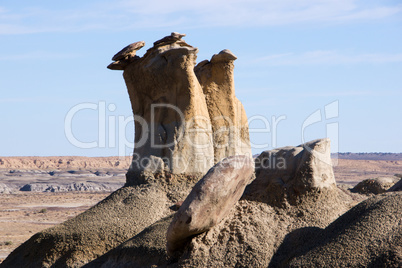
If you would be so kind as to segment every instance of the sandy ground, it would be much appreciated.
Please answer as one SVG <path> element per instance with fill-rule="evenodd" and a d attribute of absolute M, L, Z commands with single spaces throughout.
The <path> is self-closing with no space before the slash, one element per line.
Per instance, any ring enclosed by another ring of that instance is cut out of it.
<path fill-rule="evenodd" d="M 10 252 L 32 236 L 34 234 L 42 230 L 53 226 L 75 216 L 91 207 L 111 193 L 83 193 L 79 192 L 57 193 L 43 193 L 31 192 L 25 193 L 21 192 L 16 194 L 0 194 L 0 259 L 4 259 Z"/>
<path fill-rule="evenodd" d="M 339 183 L 345 183 L 349 184 L 354 185 L 361 181 L 365 179 L 372 178 L 387 176 L 392 176 L 396 174 L 402 174 L 402 161 L 393 161 L 371 160 L 359 160 L 339 159 L 335 161 L 338 165 L 334 165 L 334 170 L 336 181 Z"/>
<path fill-rule="evenodd" d="M 0 261 L 7 256 L 10 252 L 32 236 L 34 234 L 46 228 L 51 227 L 79 214 L 103 199 L 111 193 L 81 192 L 65 192 L 53 193 L 49 192 L 45 193 L 37 192 L 17 192 L 10 194 L 0 194 Z M 74 169 L 87 170 L 97 168 L 112 170 L 119 173 L 114 177 L 90 177 L 91 180 L 108 181 L 123 181 L 125 177 L 121 176 L 127 163 L 116 165 L 118 159 L 99 158 L 92 160 L 88 158 L 71 159 L 71 157 L 57 158 L 53 157 L 45 160 L 35 161 L 35 158 L 21 158 L 17 159 L 5 158 L 0 159 L 4 170 L 8 168 L 11 170 L 16 164 L 20 170 L 27 164 L 30 170 L 34 169 L 41 170 L 41 167 L 52 168 L 60 170 Z M 383 176 L 391 176 L 402 173 L 402 161 L 353 160 L 345 159 L 337 159 L 337 163 L 334 167 L 335 176 L 338 183 L 348 184 L 352 186 L 365 179 Z M 4 177 L 2 182 L 10 182 L 16 179 L 22 183 L 30 182 L 32 183 L 49 179 L 45 176 L 24 176 L 15 177 Z M 71 178 L 61 176 L 52 178 L 59 181 L 75 180 Z"/>

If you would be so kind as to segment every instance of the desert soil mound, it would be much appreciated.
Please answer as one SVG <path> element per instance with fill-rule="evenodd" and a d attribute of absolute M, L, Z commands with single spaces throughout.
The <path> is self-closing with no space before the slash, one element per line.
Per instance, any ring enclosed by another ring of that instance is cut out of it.
<path fill-rule="evenodd" d="M 169 258 L 166 249 L 166 233 L 169 225 L 172 220 L 171 216 L 162 219 L 147 228 L 143 231 L 106 254 L 86 265 L 85 267 L 150 267 L 154 265 L 161 267 L 268 267 L 271 259 L 287 234 L 292 231 L 307 227 L 320 230 L 317 226 L 323 228 L 349 208 L 350 203 L 345 202 L 345 200 L 352 201 L 339 190 L 324 190 L 304 197 L 304 201 L 295 206 L 289 205 L 285 208 L 273 206 L 267 203 L 268 200 L 258 200 L 246 194 L 234 207 L 229 214 L 222 222 L 206 232 L 192 239 L 181 253 L 180 257 L 176 259 Z"/>
<path fill-rule="evenodd" d="M 283 247 L 292 248 L 292 251 L 279 250 L 278 255 L 282 254 L 289 255 L 288 259 L 273 267 L 323 267 L 329 264 L 333 267 L 401 267 L 402 263 L 402 193 L 398 192 L 377 195 L 365 201 L 364 201 L 350 210 L 326 228 L 326 229 L 308 233 L 310 238 L 296 249 L 295 244 L 288 244 L 284 243 Z"/>
<path fill-rule="evenodd" d="M 103 254 L 134 236 L 148 226 L 160 219 L 175 212 L 170 207 L 179 200 L 184 200 L 199 177 L 176 177 L 172 176 L 168 179 L 164 178 L 158 180 L 153 177 L 147 177 L 143 179 L 143 184 L 121 188 L 93 207 L 78 216 L 52 228 L 47 229 L 36 234 L 10 254 L 6 260 L 2 263 L 0 267 L 47 267 L 56 266 L 79 267 Z"/>
<path fill-rule="evenodd" d="M 140 233 L 135 236 L 104 255 L 84 266 L 86 268 L 111 267 L 161 267 L 169 265 L 168 257 L 166 249 L 166 232 L 173 218 L 173 214 L 158 221 L 145 229 Z M 171 263 L 172 268 L 178 265 L 174 263 Z"/>
<path fill-rule="evenodd" d="M 402 262 L 402 229 L 401 225 L 402 205 L 402 193 L 388 193 L 370 198 L 351 209 L 336 220 L 326 228 L 322 229 L 331 218 L 336 218 L 337 207 L 340 203 L 341 195 L 336 198 L 328 193 L 317 199 L 314 193 L 299 207 L 275 208 L 261 202 L 247 200 L 246 196 L 237 204 L 229 217 L 209 231 L 193 239 L 179 259 L 169 259 L 165 247 L 166 239 L 165 234 L 172 217 L 163 218 L 123 244 L 84 267 L 150 267 L 154 265 L 160 267 L 325 267 L 329 264 L 333 267 L 399 267 Z M 329 197 L 335 202 L 331 208 L 326 201 Z"/>
<path fill-rule="evenodd" d="M 400 179 L 397 177 L 380 177 L 378 178 L 366 179 L 357 184 L 351 191 L 355 193 L 366 194 L 378 194 L 386 192 L 389 189 L 397 183 Z"/>

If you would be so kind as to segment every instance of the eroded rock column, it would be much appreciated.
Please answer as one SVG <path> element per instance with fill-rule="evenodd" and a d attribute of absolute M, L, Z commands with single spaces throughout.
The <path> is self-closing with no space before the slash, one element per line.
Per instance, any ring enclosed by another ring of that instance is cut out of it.
<path fill-rule="evenodd" d="M 136 176 L 142 172 L 162 173 L 167 171 L 176 174 L 206 173 L 215 163 L 226 157 L 234 155 L 251 155 L 248 132 L 247 119 L 242 104 L 234 95 L 233 62 L 236 57 L 227 49 L 212 57 L 211 61 L 204 61 L 195 67 L 198 49 L 189 45 L 182 40 L 183 34 L 173 33 L 156 42 L 153 47 L 147 50 L 143 57 L 136 56 L 136 51 L 144 46 L 144 42 L 136 42 L 126 47 L 113 57 L 114 62 L 107 67 L 111 70 L 124 70 L 123 76 L 125 80 L 129 95 L 135 120 L 135 146 L 133 160 L 126 178 Z"/>
<path fill-rule="evenodd" d="M 242 104 L 235 95 L 234 76 L 234 61 L 238 58 L 229 50 L 225 49 L 218 54 L 213 55 L 210 61 L 206 60 L 199 63 L 195 68 L 195 72 L 204 92 L 209 114 L 211 120 L 213 133 L 214 150 L 215 164 L 227 156 L 236 155 L 251 155 L 247 116 Z"/>

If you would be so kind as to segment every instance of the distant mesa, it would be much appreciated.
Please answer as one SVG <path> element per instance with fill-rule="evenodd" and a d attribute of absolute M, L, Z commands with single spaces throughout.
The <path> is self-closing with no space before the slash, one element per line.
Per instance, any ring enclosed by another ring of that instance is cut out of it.
<path fill-rule="evenodd" d="M 402 161 L 402 153 L 384 153 L 380 152 L 376 153 L 355 153 L 345 152 L 343 153 L 339 153 L 333 154 L 334 159 L 335 158 L 343 159 L 358 160 L 374 160 L 393 161 Z"/>

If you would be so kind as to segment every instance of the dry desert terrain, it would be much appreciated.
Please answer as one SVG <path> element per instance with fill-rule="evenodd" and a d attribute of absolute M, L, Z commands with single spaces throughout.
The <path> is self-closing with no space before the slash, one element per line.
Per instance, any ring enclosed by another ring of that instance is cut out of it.
<path fill-rule="evenodd" d="M 125 181 L 124 174 L 130 163 L 130 158 L 106 157 L 0 157 L 0 182 L 3 186 L 3 193 L 0 193 L 0 260 L 4 259 L 10 252 L 38 231 L 51 227 L 79 214 L 103 199 L 112 191 L 122 186 Z M 402 157 L 389 158 L 367 157 L 371 160 L 364 160 L 364 157 L 354 157 L 360 159 L 338 159 L 334 160 L 335 164 L 334 169 L 336 179 L 339 184 L 346 184 L 352 186 L 365 179 L 384 176 L 391 176 L 402 173 Z M 76 189 L 67 187 L 74 184 L 84 186 Z M 25 186 L 25 191 L 18 190 L 28 184 L 31 188 Z M 8 192 L 4 188 L 4 186 L 8 186 Z"/>

